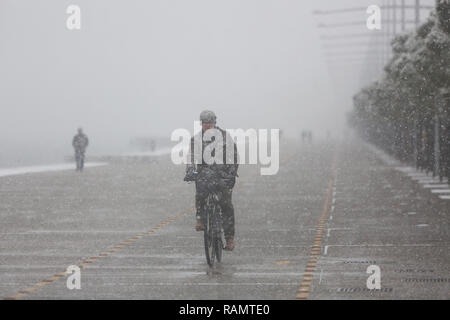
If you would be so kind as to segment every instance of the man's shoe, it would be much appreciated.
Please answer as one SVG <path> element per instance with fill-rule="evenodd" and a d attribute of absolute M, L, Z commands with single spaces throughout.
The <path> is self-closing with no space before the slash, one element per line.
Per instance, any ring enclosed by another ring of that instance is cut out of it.
<path fill-rule="evenodd" d="M 195 230 L 199 232 L 202 231 L 204 231 L 204 226 L 202 221 L 201 220 L 197 220 L 196 227 L 195 225 Z"/>
<path fill-rule="evenodd" d="M 226 239 L 226 245 L 224 249 L 224 250 L 229 251 L 233 251 L 233 250 L 235 247 L 235 242 L 233 237 Z"/>

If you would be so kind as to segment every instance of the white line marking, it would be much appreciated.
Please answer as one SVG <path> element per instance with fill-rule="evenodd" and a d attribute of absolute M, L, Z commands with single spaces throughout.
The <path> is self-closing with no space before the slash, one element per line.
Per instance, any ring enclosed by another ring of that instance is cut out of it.
<path fill-rule="evenodd" d="M 331 211 L 331 213 L 334 212 L 335 207 L 336 206 L 332 205 L 330 213 Z"/>
<path fill-rule="evenodd" d="M 295 272 L 281 272 L 276 271 L 272 272 L 239 272 L 233 273 L 233 276 L 242 277 L 250 277 L 248 276 L 257 277 L 270 277 L 282 275 L 283 276 L 301 276 L 302 274 L 303 273 Z"/>
<path fill-rule="evenodd" d="M 409 174 L 413 174 L 417 173 L 416 169 L 412 167 L 397 167 L 396 169 L 405 173 Z"/>
<path fill-rule="evenodd" d="M 330 246 L 326 245 L 324 248 L 324 253 L 325 257 L 327 255 L 328 247 Z"/>
<path fill-rule="evenodd" d="M 445 182 L 446 181 L 442 181 L 442 182 L 438 180 L 418 180 L 415 182 L 418 182 L 420 184 L 441 184 Z"/>
<path fill-rule="evenodd" d="M 241 245 L 238 247 L 243 248 L 310 248 L 310 245 L 260 245 Z M 188 247 L 195 248 L 202 248 L 202 245 L 194 245 L 196 246 L 190 245 L 162 245 L 164 246 L 160 246 L 160 248 L 190 248 Z M 0 252 L 0 256 L 4 255 Z"/>
<path fill-rule="evenodd" d="M 163 148 L 158 150 L 150 152 L 142 152 L 126 153 L 119 156 L 120 157 L 141 157 L 150 156 L 148 157 L 154 156 L 158 156 L 171 154 L 172 150 L 171 148 Z M 184 150 L 181 146 L 178 151 Z"/>
<path fill-rule="evenodd" d="M 450 196 L 439 196 L 440 199 L 445 200 L 450 200 Z"/>
<path fill-rule="evenodd" d="M 432 176 L 427 175 L 423 173 L 418 173 L 420 174 L 412 175 L 407 175 L 412 179 L 432 179 Z"/>
<path fill-rule="evenodd" d="M 447 188 L 450 186 L 447 184 L 429 184 L 422 186 L 427 189 L 438 188 Z"/>
<path fill-rule="evenodd" d="M 272 286 L 292 286 L 299 287 L 297 282 L 288 283 L 278 282 L 265 283 L 259 282 L 250 282 L 246 283 L 242 282 L 234 283 L 201 283 L 197 282 L 193 283 L 194 282 L 186 283 L 175 282 L 145 283 L 140 282 L 138 283 L 133 283 L 133 287 L 138 285 L 141 286 L 191 286 L 189 287 L 196 286 L 259 286 L 263 285 Z M 129 287 L 131 283 L 118 283 L 111 281 L 115 283 L 102 283 L 102 286 L 122 286 Z"/>
<path fill-rule="evenodd" d="M 8 168 L 0 169 L 0 177 L 18 175 L 26 174 L 31 173 L 38 173 L 47 172 L 60 171 L 71 170 L 75 171 L 75 164 L 69 163 L 65 163 L 61 164 L 48 165 L 36 166 L 20 167 L 12 168 Z M 85 168 L 91 167 L 95 167 L 109 165 L 105 162 L 88 162 L 84 164 Z"/>
<path fill-rule="evenodd" d="M 363 245 L 327 245 L 330 247 L 438 247 L 443 246 L 445 247 L 449 245 L 447 244 L 438 245 L 428 244 L 367 244 Z"/>
<path fill-rule="evenodd" d="M 321 269 L 319 281 L 319 286 L 321 283 L 322 279 L 323 269 Z"/>
<path fill-rule="evenodd" d="M 428 177 L 425 173 L 417 172 L 413 172 L 411 173 L 407 173 L 408 176 L 413 178 L 416 177 Z"/>
<path fill-rule="evenodd" d="M 327 231 L 327 237 L 330 237 L 330 232 L 333 230 L 352 230 L 352 228 L 328 228 Z"/>
<path fill-rule="evenodd" d="M 416 168 L 415 167 L 407 166 L 401 166 L 397 167 L 398 170 L 411 171 L 416 171 Z"/>
<path fill-rule="evenodd" d="M 431 192 L 435 194 L 439 194 L 450 193 L 450 189 L 435 189 L 431 191 Z"/>
<path fill-rule="evenodd" d="M 448 179 L 443 179 L 442 181 L 438 178 L 422 177 L 420 178 L 415 178 L 411 179 L 413 180 L 420 183 L 430 182 L 431 183 L 448 183 Z"/>
<path fill-rule="evenodd" d="M 426 224 L 418 224 L 420 225 L 416 225 L 416 227 L 427 227 L 430 225 Z"/>
<path fill-rule="evenodd" d="M 6 235 L 4 236 L 13 235 L 30 235 L 35 236 L 39 234 L 53 234 L 51 233 L 60 234 L 65 234 L 63 235 L 70 234 L 111 234 L 109 233 L 118 234 L 124 234 L 135 235 L 148 231 L 148 230 L 133 231 L 115 230 L 30 230 L 30 231 L 11 233 L 0 233 L 0 235 Z M 193 236 L 193 238 L 199 238 L 194 236 Z"/>

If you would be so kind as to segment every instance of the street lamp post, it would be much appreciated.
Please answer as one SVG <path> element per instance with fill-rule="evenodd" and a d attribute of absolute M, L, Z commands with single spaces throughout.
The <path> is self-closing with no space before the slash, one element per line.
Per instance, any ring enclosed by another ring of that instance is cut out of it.
<path fill-rule="evenodd" d="M 416 28 L 419 27 L 420 23 L 420 0 L 415 0 L 415 22 Z"/>
<path fill-rule="evenodd" d="M 441 167 L 440 178 L 445 177 L 449 178 L 449 184 L 450 182 L 450 138 L 450 128 L 449 119 L 450 97 L 450 89 L 445 89 L 447 90 L 442 90 L 443 104 L 443 108 L 442 112 L 444 116 L 443 117 L 442 122 L 440 127 L 442 131 L 440 141 L 442 142 L 440 159 L 441 161 Z"/>

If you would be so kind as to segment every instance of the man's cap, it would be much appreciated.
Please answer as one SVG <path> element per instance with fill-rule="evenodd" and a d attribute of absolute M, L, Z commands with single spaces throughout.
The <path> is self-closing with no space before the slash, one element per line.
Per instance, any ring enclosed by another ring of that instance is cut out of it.
<path fill-rule="evenodd" d="M 200 121 L 203 123 L 215 123 L 217 118 L 214 112 L 209 110 L 204 110 L 206 111 L 202 111 L 200 115 Z"/>

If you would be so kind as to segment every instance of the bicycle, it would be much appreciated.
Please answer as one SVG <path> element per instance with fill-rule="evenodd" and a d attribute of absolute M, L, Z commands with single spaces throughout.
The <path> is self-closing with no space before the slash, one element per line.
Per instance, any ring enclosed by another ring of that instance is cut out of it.
<path fill-rule="evenodd" d="M 204 246 L 207 263 L 210 267 L 214 267 L 216 259 L 219 264 L 222 260 L 222 254 L 224 247 L 224 237 L 221 207 L 219 203 L 219 196 L 217 192 L 209 190 L 208 194 L 206 198 L 204 208 L 205 212 L 204 225 Z M 184 180 L 188 182 L 197 181 L 198 173 L 194 171 L 188 176 Z"/>

